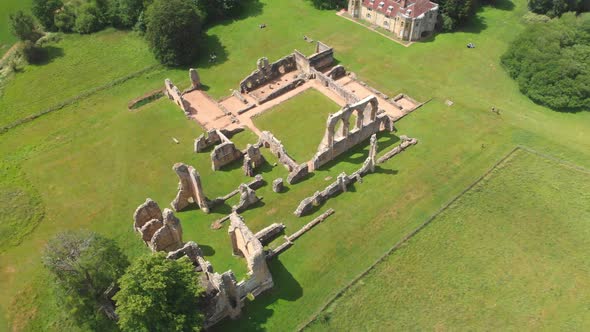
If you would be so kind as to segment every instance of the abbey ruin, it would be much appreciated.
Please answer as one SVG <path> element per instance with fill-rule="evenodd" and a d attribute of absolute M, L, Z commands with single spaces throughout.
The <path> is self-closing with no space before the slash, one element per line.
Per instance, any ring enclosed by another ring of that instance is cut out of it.
<path fill-rule="evenodd" d="M 378 170 L 380 164 L 417 143 L 416 139 L 402 135 L 400 144 L 383 153 L 379 152 L 377 135 L 381 132 L 394 132 L 396 121 L 423 105 L 404 94 L 390 97 L 376 90 L 358 79 L 341 65 L 334 65 L 334 49 L 318 41 L 315 53 L 307 57 L 297 50 L 272 63 L 266 58 L 259 59 L 255 70 L 241 81 L 231 95 L 216 101 L 201 90 L 202 85 L 197 70 L 189 70 L 190 87 L 183 92 L 169 80 L 164 81 L 166 94 L 184 113 L 188 119 L 198 122 L 205 132 L 194 140 L 192 151 L 198 154 L 209 153 L 213 174 L 239 163 L 244 176 L 253 178 L 250 182 L 237 184 L 233 191 L 218 197 L 208 197 L 199 172 L 192 166 L 177 162 L 172 168 L 179 180 L 176 195 L 170 205 L 174 211 L 199 210 L 186 212 L 205 214 L 229 210 L 211 223 L 211 233 L 227 226 L 229 251 L 235 256 L 243 258 L 247 267 L 247 276 L 239 281 L 231 270 L 217 273 L 195 241 L 184 242 L 181 222 L 170 209 L 161 210 L 158 204 L 149 198 L 138 207 L 134 215 L 134 228 L 151 251 L 166 251 L 168 260 L 187 257 L 202 276 L 203 289 L 207 289 L 205 327 L 212 326 L 227 317 L 236 319 L 247 301 L 276 286 L 269 263 L 294 245 L 295 241 L 334 214 L 334 209 L 328 209 L 281 241 L 280 236 L 288 230 L 283 222 L 274 222 L 257 231 L 251 229 L 241 214 L 265 203 L 256 191 L 270 185 L 272 195 L 288 195 L 289 187 L 306 180 L 325 165 L 359 145 L 368 141 L 370 145 L 368 156 L 357 170 L 349 174 L 341 173 L 328 185 L 291 207 L 294 215 L 301 218 L 320 210 L 325 202 L 338 195 L 346 195 L 353 184 L 362 185 L 364 177 Z M 276 133 L 258 130 L 251 119 L 275 105 L 298 95 L 308 89 L 316 89 L 341 106 L 339 111 L 327 116 L 324 135 L 312 159 L 295 161 Z M 243 130 L 250 130 L 258 136 L 258 140 L 249 144 L 241 151 L 232 140 L 233 135 Z M 286 178 L 264 179 L 261 170 L 272 163 L 283 166 L 287 172 Z M 229 200 L 235 203 L 229 207 Z"/>

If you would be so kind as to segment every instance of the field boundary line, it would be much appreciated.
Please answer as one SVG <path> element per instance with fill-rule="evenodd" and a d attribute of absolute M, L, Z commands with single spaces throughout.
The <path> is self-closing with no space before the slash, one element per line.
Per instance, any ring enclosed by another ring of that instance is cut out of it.
<path fill-rule="evenodd" d="M 479 183 L 501 164 L 509 158 L 520 149 L 526 150 L 520 146 L 516 146 L 488 169 L 473 182 L 440 208 L 431 216 L 414 230 L 407 234 L 391 248 L 378 258 L 368 267 L 360 273 L 342 288 L 321 307 L 316 313 L 312 315 L 308 321 L 298 327 L 296 331 L 302 331 L 312 323 L 317 320 L 321 313 L 323 312 L 339 298 L 349 289 L 357 283 L 378 265 L 415 235 L 417 234 L 438 217 L 441 213 L 445 211 L 454 203 Z"/>
<path fill-rule="evenodd" d="M 549 154 L 547 154 L 543 153 L 531 148 L 524 146 L 519 145 L 518 147 L 523 150 L 530 153 L 537 155 L 544 158 L 572 168 L 578 171 L 586 173 L 590 173 L 590 169 L 584 167 L 566 160 L 555 157 Z"/>
<path fill-rule="evenodd" d="M 590 173 L 590 169 L 586 168 L 563 159 L 558 158 L 548 154 L 543 153 L 522 145 L 517 145 L 503 157 L 495 163 L 485 172 L 481 175 L 472 183 L 444 205 L 436 212 L 415 229 L 406 235 L 392 247 L 388 250 L 367 268 L 360 273 L 342 288 L 331 298 L 304 324 L 299 326 L 296 330 L 302 331 L 318 319 L 322 312 L 327 309 L 349 289 L 357 283 L 363 278 L 379 264 L 427 226 L 433 221 L 442 213 L 448 209 L 449 207 L 483 180 L 501 164 L 503 163 L 518 151 L 521 150 L 558 163 L 564 166 L 567 166 L 584 173 Z"/>
<path fill-rule="evenodd" d="M 107 89 L 121 84 L 129 80 L 140 76 L 154 70 L 161 66 L 158 64 L 146 67 L 140 70 L 116 79 L 105 84 L 85 91 L 51 107 L 16 121 L 4 127 L 0 127 L 0 135 L 23 124 L 30 122 L 42 116 L 62 109 L 75 103 Z"/>

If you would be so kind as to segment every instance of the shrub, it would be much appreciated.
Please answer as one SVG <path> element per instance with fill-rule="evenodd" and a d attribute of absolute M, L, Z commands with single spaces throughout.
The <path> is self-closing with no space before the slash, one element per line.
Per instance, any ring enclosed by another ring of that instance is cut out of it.
<path fill-rule="evenodd" d="M 201 30 L 201 16 L 196 6 L 193 2 L 181 0 L 155 0 L 148 8 L 145 15 L 146 29 L 146 38 L 150 47 L 156 58 L 163 64 L 172 66 L 189 64 L 193 61 L 199 50 L 199 42 Z"/>

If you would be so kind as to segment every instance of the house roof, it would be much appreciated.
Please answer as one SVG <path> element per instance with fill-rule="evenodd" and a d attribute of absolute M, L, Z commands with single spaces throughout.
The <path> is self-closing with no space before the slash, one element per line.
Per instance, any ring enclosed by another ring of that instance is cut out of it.
<path fill-rule="evenodd" d="M 387 16 L 393 17 L 399 14 L 411 18 L 416 18 L 439 5 L 428 0 L 363 0 L 362 2 L 363 6 L 370 8 Z M 405 1 L 405 8 L 403 6 Z"/>

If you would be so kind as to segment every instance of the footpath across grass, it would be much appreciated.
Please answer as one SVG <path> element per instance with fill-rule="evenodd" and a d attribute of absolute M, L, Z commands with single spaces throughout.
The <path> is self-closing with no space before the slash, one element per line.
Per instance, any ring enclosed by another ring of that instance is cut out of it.
<path fill-rule="evenodd" d="M 310 327 L 310 331 L 333 330 L 502 330 L 586 330 L 590 325 L 590 281 L 587 276 L 590 271 L 590 262 L 586 254 L 590 251 L 590 172 L 577 169 L 523 150 L 519 150 L 427 226 L 352 287 L 326 310 Z"/>

